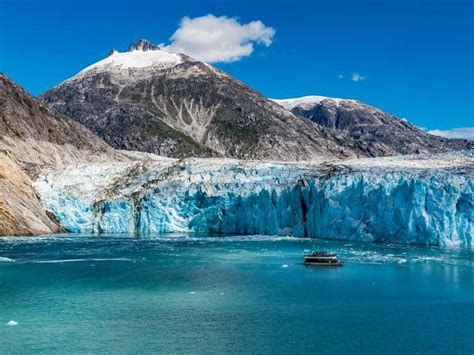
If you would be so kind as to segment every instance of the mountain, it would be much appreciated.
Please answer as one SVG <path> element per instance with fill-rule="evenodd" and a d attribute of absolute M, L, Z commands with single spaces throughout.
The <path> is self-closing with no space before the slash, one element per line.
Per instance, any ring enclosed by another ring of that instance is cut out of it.
<path fill-rule="evenodd" d="M 356 151 L 325 128 L 310 121 L 296 116 L 229 75 L 209 65 L 182 54 L 173 54 L 161 50 L 146 40 L 141 40 L 124 52 L 112 51 L 108 57 L 86 68 L 76 75 L 43 94 L 40 99 L 58 113 L 65 114 L 86 126 L 115 148 L 148 152 L 170 157 L 227 157 L 251 159 L 304 160 L 349 157 L 357 155 Z"/>
<path fill-rule="evenodd" d="M 62 115 L 54 114 L 6 76 L 0 72 L 0 235 L 19 235 L 42 234 L 61 231 L 62 229 L 53 216 L 43 208 L 37 195 L 32 186 L 32 180 L 37 176 L 40 169 L 50 165 L 55 167 L 70 163 L 107 161 L 112 158 L 120 160 L 120 154 L 91 132 L 80 124 Z"/>
<path fill-rule="evenodd" d="M 406 121 L 398 118 L 377 108 L 365 104 L 357 100 L 333 98 L 318 96 L 307 96 L 301 98 L 274 100 L 278 104 L 300 117 L 308 119 L 331 130 L 342 139 L 348 141 L 353 141 L 353 145 L 362 151 L 365 156 L 382 156 L 404 154 L 435 153 L 474 148 L 474 142 L 460 139 L 447 139 L 429 134 Z"/>
<path fill-rule="evenodd" d="M 85 161 L 103 161 L 120 155 L 106 143 L 81 124 L 62 115 L 54 113 L 49 109 L 40 103 L 23 89 L 6 76 L 0 72 L 0 147 L 5 154 L 11 157 L 26 171 L 31 175 L 34 175 L 35 169 L 47 165 L 54 165 Z"/>

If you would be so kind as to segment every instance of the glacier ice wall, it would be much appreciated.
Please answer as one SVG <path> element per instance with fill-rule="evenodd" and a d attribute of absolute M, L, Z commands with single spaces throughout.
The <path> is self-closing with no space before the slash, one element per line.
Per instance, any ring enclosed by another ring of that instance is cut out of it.
<path fill-rule="evenodd" d="M 396 158 L 365 163 L 359 161 L 342 164 L 280 164 L 211 159 L 192 159 L 179 161 L 171 159 L 129 163 L 83 165 L 60 171 L 50 171 L 40 178 L 35 185 L 46 207 L 52 211 L 65 228 L 72 232 L 125 233 L 198 232 L 238 234 L 290 235 L 294 236 L 380 242 L 445 245 L 471 245 L 474 232 L 474 181 L 472 177 L 472 166 L 460 169 L 447 166 L 439 166 L 439 161 L 433 161 L 434 169 L 421 168 L 412 162 L 400 164 Z"/>

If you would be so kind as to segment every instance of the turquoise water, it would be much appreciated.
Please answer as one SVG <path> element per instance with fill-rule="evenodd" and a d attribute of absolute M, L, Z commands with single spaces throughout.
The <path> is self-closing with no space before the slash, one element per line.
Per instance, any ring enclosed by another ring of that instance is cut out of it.
<path fill-rule="evenodd" d="M 10 352 L 167 353 L 382 353 L 473 353 L 474 305 L 473 252 L 469 250 L 393 246 L 266 237 L 205 237 L 170 235 L 147 239 L 120 237 L 62 236 L 39 238 L 0 238 L 0 353 Z M 302 265 L 302 253 L 314 249 L 326 249 L 337 252 L 346 263 L 342 268 L 313 268 Z M 10 319 L 19 323 L 8 327 Z"/>

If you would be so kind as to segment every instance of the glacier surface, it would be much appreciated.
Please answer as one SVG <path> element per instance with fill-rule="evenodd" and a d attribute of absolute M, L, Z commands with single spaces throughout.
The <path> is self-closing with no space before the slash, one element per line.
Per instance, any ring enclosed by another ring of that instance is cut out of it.
<path fill-rule="evenodd" d="M 45 171 L 34 184 L 46 207 L 54 213 L 63 226 L 71 232 L 99 233 L 136 233 L 142 235 L 167 232 L 201 232 L 212 233 L 282 235 L 375 242 L 471 246 L 474 233 L 474 152 L 463 152 L 429 156 L 412 156 L 315 163 L 285 163 L 241 161 L 226 159 L 190 159 L 178 160 L 148 156 L 131 162 L 103 163 L 71 166 L 66 169 Z"/>

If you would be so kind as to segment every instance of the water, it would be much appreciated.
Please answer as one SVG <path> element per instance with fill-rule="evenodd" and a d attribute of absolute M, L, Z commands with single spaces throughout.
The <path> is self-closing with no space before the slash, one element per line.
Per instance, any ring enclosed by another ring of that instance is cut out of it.
<path fill-rule="evenodd" d="M 69 236 L 38 238 L 0 238 L 0 352 L 93 353 L 303 353 L 472 353 L 474 349 L 474 330 L 473 252 L 469 250 L 391 246 L 269 237 L 205 237 L 175 235 L 152 238 Z M 347 262 L 342 268 L 317 268 L 302 266 L 302 253 L 314 249 L 328 249 L 336 252 Z M 17 321 L 18 325 L 6 325 L 11 320 Z"/>

